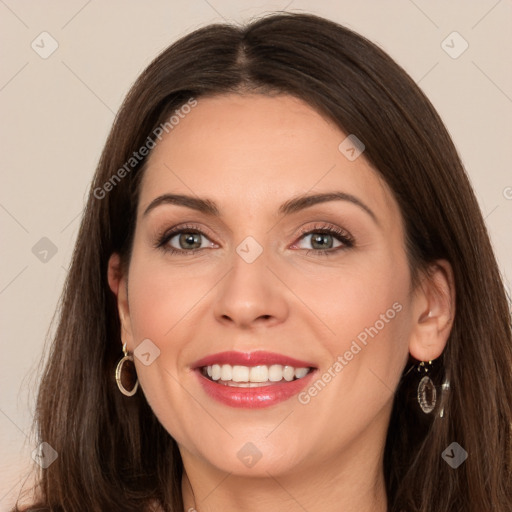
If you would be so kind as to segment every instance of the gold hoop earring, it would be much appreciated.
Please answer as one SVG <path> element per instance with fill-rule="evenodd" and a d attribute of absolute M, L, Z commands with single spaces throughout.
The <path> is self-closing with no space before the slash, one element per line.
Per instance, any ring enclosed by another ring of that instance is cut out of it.
<path fill-rule="evenodd" d="M 115 377 L 117 385 L 120 391 L 126 396 L 133 396 L 136 392 L 138 388 L 139 383 L 136 374 L 133 356 L 129 354 L 126 348 L 126 343 L 123 343 L 123 349 L 124 357 L 118 362 L 115 373 Z M 125 384 L 131 383 L 135 378 L 135 383 L 131 390 L 126 389 Z M 128 360 L 128 371 L 122 371 L 126 369 L 125 368 L 125 364 Z"/>

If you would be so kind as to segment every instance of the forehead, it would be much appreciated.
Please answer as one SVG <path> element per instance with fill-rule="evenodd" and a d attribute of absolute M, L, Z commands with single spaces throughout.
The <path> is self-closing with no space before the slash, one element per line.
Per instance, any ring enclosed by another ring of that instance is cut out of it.
<path fill-rule="evenodd" d="M 139 214 L 157 196 L 164 193 L 182 193 L 214 198 L 227 213 L 261 213 L 262 207 L 270 209 L 296 195 L 333 190 L 340 190 L 359 197 L 384 214 L 393 215 L 397 209 L 390 190 L 363 155 L 351 162 L 338 148 L 347 137 L 336 125 L 303 101 L 288 95 L 277 96 L 226 94 L 197 100 L 197 105 L 181 118 L 153 149 L 144 172 L 139 199 Z"/>

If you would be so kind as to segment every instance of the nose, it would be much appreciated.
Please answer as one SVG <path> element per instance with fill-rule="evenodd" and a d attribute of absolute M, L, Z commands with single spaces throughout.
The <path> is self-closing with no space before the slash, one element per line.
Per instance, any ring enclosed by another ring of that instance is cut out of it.
<path fill-rule="evenodd" d="M 219 284 L 214 309 L 216 320 L 222 323 L 244 329 L 248 329 L 262 325 L 269 327 L 280 324 L 286 320 L 289 310 L 286 287 L 278 277 L 277 272 L 269 266 L 270 262 L 265 249 L 259 256 L 251 262 L 251 258 L 245 258 L 244 254 L 235 252 L 232 258 L 232 266 L 226 275 Z"/>

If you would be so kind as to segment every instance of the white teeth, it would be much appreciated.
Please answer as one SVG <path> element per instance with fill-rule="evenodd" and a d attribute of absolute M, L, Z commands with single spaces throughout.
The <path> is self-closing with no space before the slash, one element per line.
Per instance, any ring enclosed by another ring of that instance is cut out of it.
<path fill-rule="evenodd" d="M 232 377 L 233 369 L 231 365 L 224 364 L 221 368 L 221 380 L 227 381 L 232 380 Z"/>
<path fill-rule="evenodd" d="M 211 376 L 212 380 L 219 380 L 221 377 L 221 366 L 217 364 L 214 364 L 214 365 L 210 367 L 210 366 L 206 368 L 211 368 L 211 372 L 212 374 Z"/>
<path fill-rule="evenodd" d="M 202 368 L 203 374 L 208 376 L 214 381 L 223 381 L 223 383 L 240 383 L 239 386 L 244 387 L 252 387 L 250 383 L 256 383 L 279 382 L 283 380 L 288 381 L 305 377 L 310 372 L 310 368 L 301 367 L 297 368 L 277 364 L 268 366 L 264 365 L 253 366 L 251 367 L 241 365 L 217 364 Z"/>
<path fill-rule="evenodd" d="M 249 380 L 249 368 L 245 366 L 241 366 L 237 365 L 232 367 L 232 380 L 235 382 L 248 382 Z"/>
<path fill-rule="evenodd" d="M 304 377 L 308 372 L 309 371 L 308 368 L 296 368 L 295 371 L 295 377 L 299 379 Z"/>
<path fill-rule="evenodd" d="M 268 367 L 266 366 L 261 365 L 261 366 L 250 367 L 250 372 L 249 381 L 252 382 L 257 382 L 259 383 L 268 381 Z"/>
<path fill-rule="evenodd" d="M 292 381 L 294 377 L 294 373 L 295 369 L 293 367 L 289 366 L 285 366 L 283 370 L 283 376 L 286 381 Z"/>
<path fill-rule="evenodd" d="M 268 379 L 272 382 L 277 382 L 281 380 L 282 380 L 283 374 L 282 369 L 283 371 L 283 369 L 282 365 L 273 365 L 269 367 L 268 375 Z"/>

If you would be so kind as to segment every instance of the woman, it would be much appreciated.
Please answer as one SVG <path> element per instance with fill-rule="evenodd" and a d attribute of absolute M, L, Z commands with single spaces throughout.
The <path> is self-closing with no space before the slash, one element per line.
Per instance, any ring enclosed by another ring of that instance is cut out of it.
<path fill-rule="evenodd" d="M 330 21 L 306 14 L 275 14 L 241 27 L 214 24 L 184 37 L 167 49 L 144 71 L 130 91 L 116 119 L 95 174 L 64 293 L 59 324 L 39 394 L 36 418 L 43 462 L 37 504 L 23 510 L 82 511 L 190 511 L 273 510 L 470 512 L 511 511 L 512 339 L 507 300 L 482 215 L 452 141 L 432 105 L 406 73 L 372 42 Z"/>

